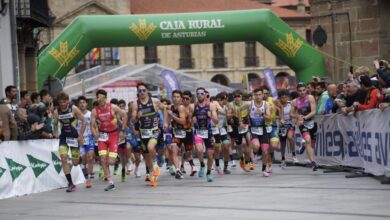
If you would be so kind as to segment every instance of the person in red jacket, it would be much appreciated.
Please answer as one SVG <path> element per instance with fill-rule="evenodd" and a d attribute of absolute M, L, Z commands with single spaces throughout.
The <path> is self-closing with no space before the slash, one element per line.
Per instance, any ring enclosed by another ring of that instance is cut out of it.
<path fill-rule="evenodd" d="M 378 103 L 378 96 L 379 90 L 373 87 L 371 79 L 367 76 L 365 75 L 361 75 L 360 77 L 359 75 L 359 80 L 361 87 L 366 93 L 366 97 L 363 105 L 356 102 L 354 104 L 355 110 L 359 110 L 359 111 L 371 109 L 377 108 L 376 107 Z"/>

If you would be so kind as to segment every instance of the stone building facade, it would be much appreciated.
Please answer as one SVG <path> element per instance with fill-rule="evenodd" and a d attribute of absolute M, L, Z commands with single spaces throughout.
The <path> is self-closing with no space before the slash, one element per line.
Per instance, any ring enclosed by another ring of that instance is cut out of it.
<path fill-rule="evenodd" d="M 359 66 L 368 66 L 374 75 L 373 60 L 378 58 L 390 60 L 390 27 L 387 23 L 390 19 L 390 1 L 384 0 L 346 0 L 342 1 L 330 0 L 311 0 L 311 13 L 312 17 L 311 24 L 314 35 L 313 40 L 316 42 L 315 31 L 320 25 L 326 34 L 327 38 L 326 42 L 319 48 L 325 55 L 326 64 L 329 75 L 333 81 L 338 82 L 345 80 L 351 64 L 356 68 Z M 323 39 L 323 33 L 319 40 Z"/>

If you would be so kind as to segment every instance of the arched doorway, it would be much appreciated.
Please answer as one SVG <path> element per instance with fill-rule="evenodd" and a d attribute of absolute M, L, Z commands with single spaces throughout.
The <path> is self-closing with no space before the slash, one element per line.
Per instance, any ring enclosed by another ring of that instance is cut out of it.
<path fill-rule="evenodd" d="M 276 86 L 278 90 L 283 89 L 291 89 L 295 87 L 296 81 L 295 77 L 290 75 L 289 73 L 285 72 L 278 72 L 275 77 L 276 85 Z"/>
<path fill-rule="evenodd" d="M 217 83 L 218 83 L 222 85 L 228 86 L 230 84 L 229 80 L 226 76 L 221 74 L 219 74 L 215 75 L 214 77 L 212 77 L 211 81 Z"/>

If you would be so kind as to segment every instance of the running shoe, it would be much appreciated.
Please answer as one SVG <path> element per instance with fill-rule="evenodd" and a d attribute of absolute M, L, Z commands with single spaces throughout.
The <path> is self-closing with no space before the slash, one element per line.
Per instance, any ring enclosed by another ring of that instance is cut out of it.
<path fill-rule="evenodd" d="M 240 160 L 240 166 L 245 172 L 249 172 L 250 171 L 246 169 L 246 166 L 245 162 Z"/>
<path fill-rule="evenodd" d="M 265 177 L 269 177 L 270 175 L 271 174 L 265 171 L 264 170 L 262 174 L 264 178 Z"/>
<path fill-rule="evenodd" d="M 102 167 L 100 165 L 99 175 L 99 177 L 102 181 L 104 178 L 104 172 Z"/>
<path fill-rule="evenodd" d="M 86 181 L 86 188 L 91 188 L 92 187 L 91 182 L 90 178 L 89 180 L 88 178 Z"/>
<path fill-rule="evenodd" d="M 198 172 L 198 177 L 204 177 L 205 173 L 205 167 L 201 167 L 199 173 Z"/>
<path fill-rule="evenodd" d="M 268 173 L 272 173 L 272 164 L 267 164 L 266 169 L 267 174 Z"/>
<path fill-rule="evenodd" d="M 73 184 L 69 184 L 66 190 L 66 192 L 75 192 L 76 190 L 76 186 Z"/>
<path fill-rule="evenodd" d="M 145 180 L 146 182 L 150 181 L 150 174 L 146 174 L 145 176 Z"/>
<path fill-rule="evenodd" d="M 216 172 L 217 170 L 218 175 L 222 176 L 224 173 L 220 167 L 216 167 Z"/>
<path fill-rule="evenodd" d="M 126 176 L 121 176 L 121 180 L 122 184 L 124 182 L 126 182 Z"/>
<path fill-rule="evenodd" d="M 181 166 L 180 171 L 182 174 L 186 174 L 186 171 L 184 167 L 182 167 Z"/>
<path fill-rule="evenodd" d="M 181 172 L 182 171 L 177 170 L 175 176 L 176 179 L 183 179 L 184 178 Z"/>
<path fill-rule="evenodd" d="M 110 183 L 104 190 L 104 191 L 108 191 L 113 190 L 115 189 L 115 185 L 112 183 Z"/>
<path fill-rule="evenodd" d="M 280 166 L 282 169 L 285 169 L 287 165 L 285 160 L 282 160 Z"/>
<path fill-rule="evenodd" d="M 223 172 L 225 174 L 231 174 L 231 171 L 227 169 L 224 169 Z"/>
<path fill-rule="evenodd" d="M 315 161 L 312 161 L 312 167 L 313 171 L 317 171 L 319 168 L 318 163 L 317 165 Z"/>
<path fill-rule="evenodd" d="M 298 154 L 303 154 L 305 150 L 305 146 L 303 143 L 300 148 L 298 150 Z"/>
<path fill-rule="evenodd" d="M 294 163 L 298 163 L 299 161 L 297 157 L 295 156 L 292 157 Z"/>
<path fill-rule="evenodd" d="M 213 182 L 213 176 L 210 174 L 208 174 L 207 177 L 207 182 Z"/>
<path fill-rule="evenodd" d="M 115 169 L 114 170 L 113 175 L 118 175 L 119 173 L 119 169 L 117 168 Z"/>
<path fill-rule="evenodd" d="M 174 166 L 170 166 L 169 170 L 169 174 L 172 176 L 175 176 L 175 171 L 173 167 Z"/>
<path fill-rule="evenodd" d="M 194 166 L 193 165 L 192 170 L 190 176 L 193 176 L 198 172 L 196 167 Z"/>
<path fill-rule="evenodd" d="M 249 167 L 250 170 L 255 170 L 255 166 L 253 162 L 250 162 L 249 165 L 250 169 Z"/>
<path fill-rule="evenodd" d="M 231 163 L 231 167 L 235 168 L 236 166 L 236 164 L 234 160 L 232 160 Z"/>
<path fill-rule="evenodd" d="M 160 174 L 160 170 L 159 166 L 155 165 L 153 169 L 153 173 L 154 181 L 156 184 L 154 185 L 157 185 L 158 178 Z"/>

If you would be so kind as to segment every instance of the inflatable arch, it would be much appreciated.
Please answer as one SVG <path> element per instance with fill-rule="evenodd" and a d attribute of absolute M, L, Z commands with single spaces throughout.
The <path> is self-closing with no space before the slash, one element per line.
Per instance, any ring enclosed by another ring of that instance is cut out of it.
<path fill-rule="evenodd" d="M 259 9 L 255 10 L 233 11 L 198 13 L 166 14 L 134 15 L 113 15 L 79 16 L 47 47 L 38 56 L 38 87 L 42 88 L 44 82 L 49 76 L 61 79 L 94 47 L 121 47 L 155 45 L 171 45 L 227 42 L 258 41 L 282 60 L 295 71 L 299 81 L 308 82 L 312 75 L 324 76 L 325 68 L 322 55 L 297 34 L 283 21 L 269 10 Z"/>

